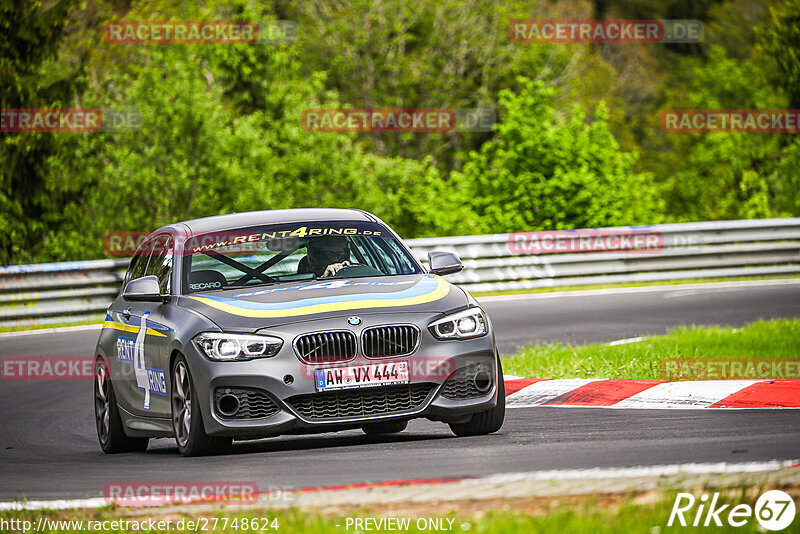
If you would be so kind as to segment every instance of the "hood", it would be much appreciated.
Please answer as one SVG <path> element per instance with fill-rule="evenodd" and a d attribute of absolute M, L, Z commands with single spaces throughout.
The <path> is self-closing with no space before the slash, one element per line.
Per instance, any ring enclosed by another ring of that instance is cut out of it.
<path fill-rule="evenodd" d="M 204 292 L 180 297 L 178 305 L 203 314 L 224 330 L 242 331 L 280 325 L 288 323 L 354 314 L 364 315 L 372 313 L 441 313 L 465 307 L 468 302 L 465 292 L 438 276 L 427 274 L 308 281 L 270 286 L 255 286 L 251 289 L 234 289 Z"/>

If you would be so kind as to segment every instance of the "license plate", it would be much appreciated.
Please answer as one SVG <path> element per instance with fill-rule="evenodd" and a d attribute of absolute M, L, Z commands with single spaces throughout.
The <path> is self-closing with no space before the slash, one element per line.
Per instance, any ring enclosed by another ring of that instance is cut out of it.
<path fill-rule="evenodd" d="M 315 381 L 317 391 L 325 391 L 341 389 L 369 387 L 409 383 L 409 369 L 407 361 L 398 361 L 385 363 L 372 363 L 360 365 L 334 367 L 315 370 Z"/>

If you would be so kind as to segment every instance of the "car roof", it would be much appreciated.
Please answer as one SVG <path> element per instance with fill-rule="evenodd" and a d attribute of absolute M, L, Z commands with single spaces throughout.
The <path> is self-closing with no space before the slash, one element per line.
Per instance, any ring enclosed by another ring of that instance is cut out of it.
<path fill-rule="evenodd" d="M 377 218 L 362 210 L 352 209 L 320 208 L 297 208 L 291 209 L 267 210 L 229 214 L 200 218 L 169 225 L 156 231 L 157 232 L 168 229 L 179 229 L 176 227 L 182 226 L 189 229 L 189 234 L 194 235 L 245 227 L 280 223 L 328 221 L 356 221 L 379 222 Z"/>

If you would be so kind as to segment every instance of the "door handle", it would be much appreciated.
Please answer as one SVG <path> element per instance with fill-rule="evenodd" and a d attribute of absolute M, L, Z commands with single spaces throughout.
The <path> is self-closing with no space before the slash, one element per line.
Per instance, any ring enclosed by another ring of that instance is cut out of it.
<path fill-rule="evenodd" d="M 121 314 L 125 319 L 130 319 L 130 318 L 132 314 L 132 309 L 131 307 L 127 307 Z"/>

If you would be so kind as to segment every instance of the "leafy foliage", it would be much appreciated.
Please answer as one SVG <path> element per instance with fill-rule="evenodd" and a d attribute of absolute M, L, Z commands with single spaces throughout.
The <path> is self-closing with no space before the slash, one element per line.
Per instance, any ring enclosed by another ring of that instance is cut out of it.
<path fill-rule="evenodd" d="M 74 74 L 68 71 L 61 76 L 48 75 L 46 67 L 49 61 L 57 54 L 60 40 L 67 23 L 67 13 L 76 3 L 71 0 L 60 0 L 43 7 L 41 1 L 18 2 L 14 0 L 0 0 L 0 69 L 2 76 L 0 83 L 0 108 L 4 110 L 40 107 L 65 107 L 70 103 L 74 90 Z M 58 142 L 54 135 L 40 132 L 27 132 L 0 137 L 0 263 L 6 263 L 18 256 L 24 256 L 35 241 L 37 232 L 45 231 L 49 200 L 44 193 L 47 158 L 58 151 Z"/>
<path fill-rule="evenodd" d="M 504 113 L 503 121 L 498 125 L 495 138 L 483 144 L 479 153 L 473 153 L 462 174 L 455 177 L 464 184 L 467 202 L 472 205 L 485 231 L 511 232 L 520 229 L 566 229 L 580 227 L 614 226 L 655 222 L 659 219 L 658 203 L 649 175 L 634 172 L 635 154 L 622 152 L 607 124 L 608 112 L 601 102 L 594 111 L 594 120 L 587 123 L 585 112 L 576 106 L 569 114 L 558 114 L 551 104 L 553 92 L 540 83 L 522 78 L 518 81 L 522 89 L 518 95 L 506 90 L 499 94 Z"/>
<path fill-rule="evenodd" d="M 115 230 L 151 230 L 168 222 L 235 211 L 314 206 L 355 207 L 374 212 L 406 237 L 655 223 L 671 221 L 800 215 L 800 140 L 792 134 L 666 134 L 658 128 L 660 110 L 677 108 L 738 109 L 798 107 L 800 81 L 799 0 L 710 0 L 689 5 L 682 1 L 568 0 L 564 2 L 423 0 L 412 5 L 398 0 L 267 2 L 263 0 L 210 0 L 196 4 L 171 0 L 19 2 L 0 0 L 0 71 L 12 73 L 0 83 L 1 108 L 72 107 L 139 111 L 143 120 L 137 131 L 93 133 L 7 133 L 0 140 L 0 264 L 103 257 L 102 235 Z M 507 38 L 509 20 L 532 18 L 592 18 L 700 18 L 706 23 L 705 42 L 690 46 L 655 45 L 519 44 Z M 492 132 L 424 133 L 311 133 L 301 128 L 302 110 L 324 107 L 404 107 L 493 108 L 499 119 Z M 232 18 L 265 22 L 288 18 L 299 23 L 298 41 L 279 45 L 112 45 L 101 38 L 107 20 L 216 20 Z"/>

